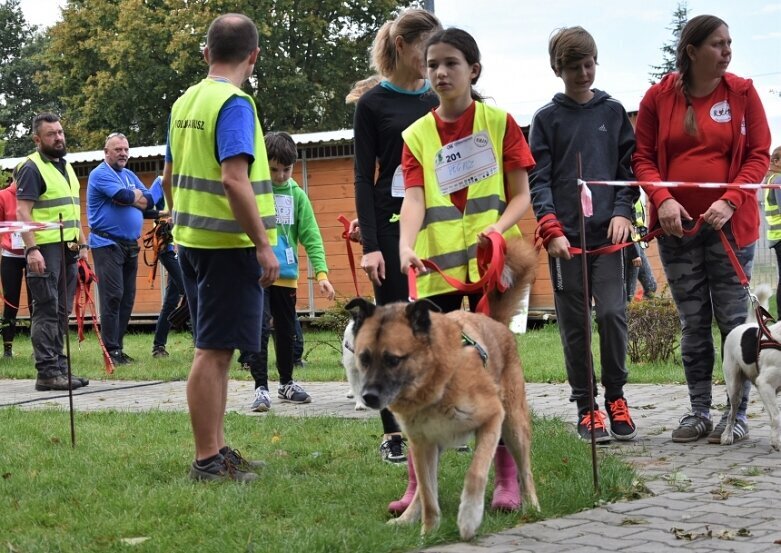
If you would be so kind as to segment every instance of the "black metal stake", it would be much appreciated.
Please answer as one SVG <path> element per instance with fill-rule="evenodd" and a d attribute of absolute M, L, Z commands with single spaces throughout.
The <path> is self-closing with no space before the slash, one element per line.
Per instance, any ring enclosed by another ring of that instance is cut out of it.
<path fill-rule="evenodd" d="M 586 353 L 586 368 L 588 372 L 589 394 L 589 415 L 591 423 L 591 446 L 594 490 L 598 493 L 600 489 L 596 442 L 595 437 L 595 415 L 594 408 L 595 388 L 593 362 L 591 351 L 591 297 L 589 284 L 587 250 L 585 234 L 585 217 L 582 203 L 584 182 L 582 178 L 582 168 L 580 152 L 577 156 L 578 191 L 580 207 L 579 214 L 581 261 L 584 313 Z"/>
<path fill-rule="evenodd" d="M 61 254 L 60 283 L 58 287 L 59 293 L 65 300 L 66 309 L 65 318 L 65 329 L 64 327 L 66 352 L 68 385 L 69 408 L 70 414 L 70 426 L 72 449 L 76 446 L 74 413 L 73 400 L 72 375 L 71 358 L 69 335 L 69 331 L 67 307 L 66 257 L 66 244 L 64 238 L 64 229 L 62 217 L 62 213 L 59 214 Z M 59 319 L 59 299 L 57 307 Z"/>

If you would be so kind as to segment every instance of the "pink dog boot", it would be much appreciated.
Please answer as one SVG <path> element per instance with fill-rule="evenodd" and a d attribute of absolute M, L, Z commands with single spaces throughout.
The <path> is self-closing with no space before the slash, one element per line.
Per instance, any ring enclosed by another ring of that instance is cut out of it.
<path fill-rule="evenodd" d="M 495 469 L 495 487 L 491 504 L 491 510 L 510 511 L 514 511 L 519 509 L 522 503 L 517 475 L 517 470 L 515 462 L 512 456 L 504 445 L 499 445 L 496 450 L 494 461 Z"/>
<path fill-rule="evenodd" d="M 388 506 L 388 511 L 395 516 L 401 515 L 411 503 L 414 497 L 417 487 L 417 481 L 412 458 L 411 452 L 408 448 L 407 454 L 408 484 L 403 496 L 398 500 L 390 502 Z"/>

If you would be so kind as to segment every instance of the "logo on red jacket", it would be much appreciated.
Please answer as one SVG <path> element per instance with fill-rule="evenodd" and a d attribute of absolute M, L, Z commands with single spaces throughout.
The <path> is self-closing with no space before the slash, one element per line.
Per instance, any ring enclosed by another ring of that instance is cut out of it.
<path fill-rule="evenodd" d="M 717 103 L 712 106 L 710 110 L 710 115 L 713 120 L 718 123 L 726 123 L 731 121 L 731 112 L 730 107 L 728 101 L 724 100 Z"/>

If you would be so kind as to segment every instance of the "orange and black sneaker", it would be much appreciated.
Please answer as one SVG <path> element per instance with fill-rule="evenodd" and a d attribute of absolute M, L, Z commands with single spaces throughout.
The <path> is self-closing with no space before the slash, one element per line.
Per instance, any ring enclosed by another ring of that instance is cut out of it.
<path fill-rule="evenodd" d="M 610 432 L 614 438 L 620 441 L 626 441 L 634 439 L 637 433 L 636 427 L 630 415 L 627 403 L 624 398 L 619 398 L 614 401 L 606 401 L 606 409 L 608 417 L 610 421 Z"/>
<path fill-rule="evenodd" d="M 594 429 L 595 443 L 605 443 L 610 441 L 611 437 L 608 431 L 605 422 L 606 420 L 605 413 L 595 408 L 594 413 L 593 425 Z M 591 443 L 591 437 L 592 419 L 588 410 L 579 415 L 579 420 L 577 428 L 580 438 L 585 441 Z"/>

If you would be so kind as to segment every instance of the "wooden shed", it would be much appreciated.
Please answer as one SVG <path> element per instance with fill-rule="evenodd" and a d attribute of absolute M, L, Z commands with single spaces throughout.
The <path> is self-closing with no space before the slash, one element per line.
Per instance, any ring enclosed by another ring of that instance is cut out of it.
<path fill-rule="evenodd" d="M 356 295 L 345 242 L 342 238 L 343 226 L 336 218 L 342 214 L 351 219 L 355 216 L 353 173 L 353 131 L 348 130 L 292 135 L 299 148 L 299 159 L 294 170 L 293 177 L 310 197 L 323 238 L 330 272 L 329 277 L 337 292 L 337 298 L 342 301 Z M 133 315 L 133 322 L 150 322 L 155 320 L 160 308 L 166 277 L 164 270 L 158 271 L 158 278 L 150 283 L 151 267 L 146 266 L 141 256 L 139 263 L 136 300 Z M 543 250 L 539 256 L 537 280 L 531 292 L 529 306 L 529 318 L 546 318 L 553 315 L 553 299 L 546 254 Z M 299 314 L 312 317 L 333 305 L 320 295 L 314 277 L 306 262 L 306 254 L 301 247 L 301 277 L 299 282 L 298 299 Z M 131 147 L 129 166 L 147 186 L 162 172 L 166 146 Z M 82 219 L 86 232 L 86 185 L 88 173 L 103 161 L 103 150 L 67 154 L 67 158 L 73 165 L 82 185 Z M 529 240 L 533 239 L 536 224 L 531 209 L 520 223 L 521 230 Z M 658 281 L 663 276 L 654 244 L 647 250 Z M 372 287 L 362 271 L 358 271 L 358 285 L 361 295 L 372 295 Z M 0 168 L 12 169 L 22 158 L 0 159 Z M 354 265 L 359 266 L 361 254 L 360 246 L 353 244 Z M 25 307 L 20 312 L 21 317 L 27 316 Z M 151 227 L 151 221 L 146 221 L 145 230 Z"/>

